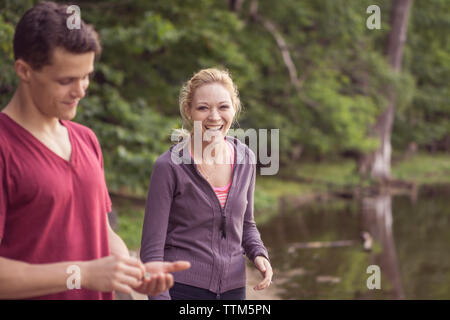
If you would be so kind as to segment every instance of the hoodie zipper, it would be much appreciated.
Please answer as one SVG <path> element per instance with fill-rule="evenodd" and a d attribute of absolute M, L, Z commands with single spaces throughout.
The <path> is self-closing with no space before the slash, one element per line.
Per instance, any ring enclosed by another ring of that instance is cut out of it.
<path fill-rule="evenodd" d="M 220 277 L 219 282 L 219 289 L 217 294 L 216 295 L 216 299 L 219 300 L 220 300 L 221 292 L 221 286 L 222 280 Z"/>
<path fill-rule="evenodd" d="M 235 175 L 236 167 L 237 152 L 235 150 L 234 155 L 234 166 L 232 172 L 232 179 L 228 195 L 223 208 L 222 207 L 218 198 L 212 186 L 203 176 L 199 171 L 196 164 L 195 163 L 192 158 L 193 167 L 194 167 L 196 172 L 203 180 L 208 185 L 210 189 L 214 194 L 214 198 L 216 199 L 216 203 L 218 204 L 221 214 L 221 223 L 222 235 L 222 239 L 226 238 L 226 219 L 225 210 L 227 206 L 228 200 L 230 197 L 235 178 L 234 175 Z M 218 300 L 220 298 L 221 284 L 222 280 L 222 276 L 219 276 L 219 290 L 216 296 Z M 221 245 L 219 242 L 219 249 L 221 252 Z M 224 266 L 222 266 L 222 272 L 219 274 L 223 273 Z"/>
<path fill-rule="evenodd" d="M 219 200 L 216 195 L 214 190 L 210 183 L 207 181 L 199 171 L 195 162 L 193 162 L 196 173 L 204 180 L 214 194 L 214 198 L 216 199 L 216 203 L 218 204 L 221 214 L 221 220 L 222 238 L 226 238 L 226 219 L 225 210 L 227 206 L 228 200 L 230 197 L 234 181 L 234 176 L 236 169 L 236 160 L 237 156 L 235 150 L 235 155 L 233 160 L 235 164 L 234 165 L 232 173 L 232 179 L 228 195 L 223 208 L 222 207 Z"/>

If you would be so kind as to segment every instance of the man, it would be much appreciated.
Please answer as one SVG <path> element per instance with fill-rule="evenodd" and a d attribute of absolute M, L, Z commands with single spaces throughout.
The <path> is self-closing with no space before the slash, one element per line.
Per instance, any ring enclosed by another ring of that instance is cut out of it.
<path fill-rule="evenodd" d="M 80 28 L 71 30 L 67 26 L 67 7 L 50 2 L 42 2 L 26 12 L 16 27 L 14 39 L 15 70 L 20 80 L 18 87 L 12 99 L 0 114 L 0 298 L 83 299 L 113 299 L 112 290 L 129 293 L 133 290 L 149 295 L 156 295 L 173 286 L 173 276 L 169 273 L 189 268 L 189 262 L 157 262 L 144 264 L 130 257 L 125 242 L 111 229 L 106 214 L 111 211 L 111 204 L 104 177 L 102 153 L 96 136 L 90 129 L 71 121 L 75 116 L 78 103 L 84 97 L 89 84 L 89 75 L 93 72 L 94 60 L 101 50 L 97 35 L 93 28 L 81 21 Z"/>

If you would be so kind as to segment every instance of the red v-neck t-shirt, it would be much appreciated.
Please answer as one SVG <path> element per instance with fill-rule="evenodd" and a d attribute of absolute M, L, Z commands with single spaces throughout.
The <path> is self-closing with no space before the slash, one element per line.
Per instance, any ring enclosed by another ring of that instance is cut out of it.
<path fill-rule="evenodd" d="M 83 261 L 101 258 L 109 255 L 107 228 L 107 213 L 111 211 L 111 203 L 106 186 L 103 168 L 103 160 L 100 145 L 95 135 L 90 129 L 74 122 L 61 120 L 61 124 L 67 128 L 72 149 L 70 160 L 65 160 L 52 151 L 39 140 L 4 113 L 0 113 L 0 256 L 11 259 L 37 264 L 70 261 Z M 112 293 L 104 293 L 83 289 L 72 289 L 61 293 L 38 297 L 42 299 L 113 299 Z"/>

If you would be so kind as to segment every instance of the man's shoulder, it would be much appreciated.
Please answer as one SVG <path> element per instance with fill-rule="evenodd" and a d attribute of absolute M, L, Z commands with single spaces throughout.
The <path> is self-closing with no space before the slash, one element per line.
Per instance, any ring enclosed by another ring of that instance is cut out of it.
<path fill-rule="evenodd" d="M 68 120 L 64 120 L 63 123 L 64 125 L 68 126 L 73 130 L 78 133 L 80 133 L 86 135 L 91 135 L 95 136 L 95 134 L 92 129 L 91 129 L 88 127 L 77 122 L 72 121 Z"/>
<path fill-rule="evenodd" d="M 11 142 L 11 130 L 9 130 L 6 124 L 4 126 L 2 122 L 3 121 L 4 121 L 1 115 L 0 116 L 0 152 L 6 152 L 6 148 L 7 149 Z"/>
<path fill-rule="evenodd" d="M 102 158 L 102 152 L 99 140 L 93 130 L 88 127 L 76 122 L 70 121 L 63 121 L 63 124 L 67 127 L 72 131 L 72 135 L 76 137 L 80 141 L 82 145 L 89 146 L 96 153 L 97 157 Z"/>
<path fill-rule="evenodd" d="M 1 138 L 5 139 L 8 132 L 9 133 L 11 131 L 9 127 L 9 125 L 6 114 L 0 111 L 0 140 Z"/>
<path fill-rule="evenodd" d="M 76 122 L 72 121 L 65 120 L 64 122 L 63 120 L 63 124 L 74 132 L 76 136 L 77 136 L 84 140 L 87 140 L 94 143 L 96 145 L 98 145 L 98 139 L 96 135 L 93 130 L 86 126 Z"/>
<path fill-rule="evenodd" d="M 8 144 L 8 140 L 2 129 L 0 127 L 0 154 L 6 152 Z"/>

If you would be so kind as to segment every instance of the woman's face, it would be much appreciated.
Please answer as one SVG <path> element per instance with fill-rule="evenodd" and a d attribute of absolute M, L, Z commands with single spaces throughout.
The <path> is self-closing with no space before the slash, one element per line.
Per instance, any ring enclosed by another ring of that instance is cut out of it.
<path fill-rule="evenodd" d="M 185 111 L 187 114 L 194 123 L 194 130 L 196 130 L 195 122 L 201 124 L 201 136 L 206 138 L 208 141 L 212 136 L 211 141 L 222 141 L 232 124 L 236 112 L 231 99 L 229 91 L 220 83 L 204 84 L 195 91 L 190 109 Z M 199 134 L 200 132 L 195 132 Z"/>

